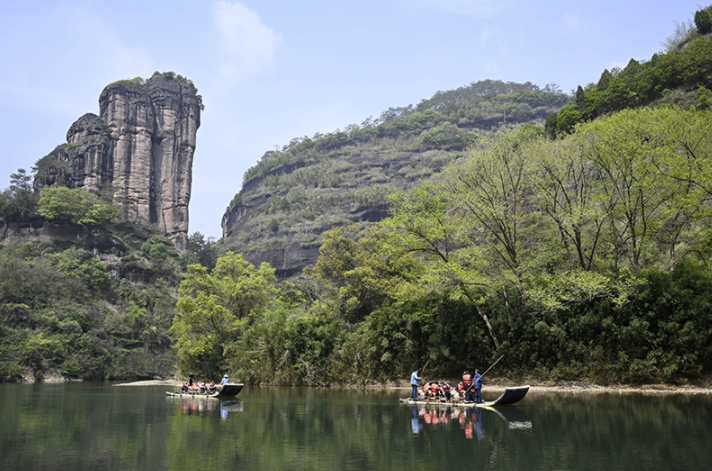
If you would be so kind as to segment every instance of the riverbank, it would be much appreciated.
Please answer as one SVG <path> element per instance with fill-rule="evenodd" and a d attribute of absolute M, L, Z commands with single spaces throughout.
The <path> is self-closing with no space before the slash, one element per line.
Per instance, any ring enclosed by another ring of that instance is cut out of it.
<path fill-rule="evenodd" d="M 712 385 L 708 382 L 701 385 L 668 385 L 664 384 L 644 385 L 598 385 L 590 383 L 575 381 L 542 382 L 536 381 L 528 381 L 516 382 L 493 379 L 490 384 L 485 384 L 484 391 L 502 392 L 506 387 L 519 386 L 529 384 L 531 393 L 550 393 L 554 392 L 563 393 L 587 394 L 604 393 L 635 393 L 658 394 L 712 394 Z M 182 386 L 182 381 L 177 379 L 165 379 L 163 380 L 145 380 L 114 384 L 113 386 L 124 387 L 158 386 L 173 387 L 178 387 Z M 336 386 L 332 388 L 393 389 L 411 390 L 410 386 L 405 382 L 396 381 L 382 384 Z M 267 385 L 263 384 L 257 387 L 279 387 L 276 385 Z M 452 385 L 456 381 L 451 381 Z"/>

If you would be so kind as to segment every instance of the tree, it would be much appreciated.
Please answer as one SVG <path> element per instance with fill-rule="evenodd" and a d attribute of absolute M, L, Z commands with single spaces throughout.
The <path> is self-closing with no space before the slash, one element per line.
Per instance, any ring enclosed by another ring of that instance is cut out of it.
<path fill-rule="evenodd" d="M 79 188 L 75 189 L 59 186 L 51 186 L 42 188 L 38 212 L 48 220 L 57 220 L 70 222 L 76 224 L 94 227 L 103 226 L 119 219 L 121 212 L 120 207 L 104 201 L 86 189 Z"/>
<path fill-rule="evenodd" d="M 20 168 L 17 172 L 10 175 L 10 185 L 8 189 L 4 191 L 0 197 L 0 216 L 4 218 L 26 220 L 36 214 L 37 204 L 37 197 L 33 190 L 32 183 L 32 176 L 28 174 L 25 169 Z"/>
<path fill-rule="evenodd" d="M 575 105 L 567 105 L 562 107 L 557 116 L 557 131 L 561 134 L 568 134 L 572 132 L 576 124 L 582 121 L 582 115 Z"/>
<path fill-rule="evenodd" d="M 598 83 L 597 84 L 597 89 L 602 92 L 606 90 L 610 84 L 610 83 L 613 78 L 613 76 L 611 72 L 607 69 L 605 69 L 601 75 L 601 76 Z"/>
<path fill-rule="evenodd" d="M 547 137 L 552 140 L 556 139 L 557 133 L 557 121 L 558 113 L 553 112 L 546 118 L 545 124 L 544 131 Z"/>
<path fill-rule="evenodd" d="M 186 267 L 188 265 L 198 263 L 209 269 L 215 268 L 217 260 L 214 238 L 210 237 L 206 238 L 202 233 L 196 231 L 188 236 L 188 243 L 186 251 L 181 254 L 180 258 L 181 266 Z"/>
<path fill-rule="evenodd" d="M 255 317 L 262 313 L 276 292 L 273 284 L 276 280 L 275 270 L 265 263 L 258 269 L 244 260 L 243 256 L 229 251 L 225 256 L 219 258 L 214 270 L 209 274 L 206 267 L 196 264 L 188 266 L 188 275 L 179 288 L 180 299 L 177 304 L 179 315 L 175 317 L 171 331 L 178 339 L 176 345 L 180 370 L 185 371 L 192 370 L 204 375 L 214 377 L 222 375 L 228 364 L 228 359 L 245 328 L 249 326 Z"/>
<path fill-rule="evenodd" d="M 712 20 L 709 14 L 706 10 L 700 10 L 695 13 L 694 22 L 698 32 L 703 35 L 709 34 L 712 30 Z"/>
<path fill-rule="evenodd" d="M 661 237 L 672 245 L 670 254 L 674 256 L 674 246 L 693 215 L 704 209 L 703 200 L 704 190 L 692 183 L 696 180 L 705 185 L 711 154 L 707 136 L 710 129 L 710 112 L 684 112 L 678 108 L 625 110 L 606 120 L 588 123 L 577 130 L 577 136 L 583 147 L 582 151 L 600 172 L 600 179 L 595 183 L 599 201 L 609 212 L 605 234 L 610 245 L 614 266 L 628 268 L 635 274 L 646 265 L 660 259 Z"/>
<path fill-rule="evenodd" d="M 590 270 L 594 267 L 595 257 L 600 249 L 600 239 L 603 225 L 608 213 L 608 208 L 596 199 L 596 181 L 600 178 L 600 174 L 584 152 L 575 135 L 568 139 L 540 145 L 533 149 L 532 158 L 539 162 L 540 170 L 536 183 L 538 199 L 538 206 L 555 222 L 566 256 L 568 270 Z"/>

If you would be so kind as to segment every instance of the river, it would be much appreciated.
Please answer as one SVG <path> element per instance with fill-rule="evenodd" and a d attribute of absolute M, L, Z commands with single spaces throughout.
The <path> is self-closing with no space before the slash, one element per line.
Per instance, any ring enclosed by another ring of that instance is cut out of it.
<path fill-rule="evenodd" d="M 708 469 L 712 460 L 712 396 L 701 394 L 674 394 L 610 393 L 588 394 L 530 392 L 519 405 L 497 410 L 413 407 L 399 404 L 397 399 L 409 393 L 403 390 L 373 390 L 246 387 L 236 399 L 174 398 L 165 396 L 166 387 L 114 387 L 105 383 L 74 383 L 66 384 L 0 384 L 0 470 L 32 470 L 188 470 L 197 471 L 231 469 L 274 470 L 480 470 L 685 470 Z M 484 390 L 485 400 L 497 396 Z"/>

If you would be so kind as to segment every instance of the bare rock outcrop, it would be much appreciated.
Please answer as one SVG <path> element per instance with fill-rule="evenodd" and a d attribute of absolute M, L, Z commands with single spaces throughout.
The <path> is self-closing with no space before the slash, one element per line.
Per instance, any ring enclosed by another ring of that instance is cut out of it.
<path fill-rule="evenodd" d="M 191 81 L 172 73 L 156 74 L 148 80 L 139 79 L 120 81 L 107 86 L 99 96 L 100 116 L 88 113 L 73 123 L 67 134 L 67 144 L 61 145 L 38 162 L 38 170 L 35 182 L 36 187 L 58 183 L 73 188 L 85 188 L 95 193 L 108 192 L 116 203 L 122 205 L 124 216 L 128 222 L 145 225 L 153 225 L 173 240 L 179 249 L 186 248 L 189 218 L 188 209 L 191 193 L 193 155 L 196 147 L 196 133 L 200 125 L 201 99 Z"/>

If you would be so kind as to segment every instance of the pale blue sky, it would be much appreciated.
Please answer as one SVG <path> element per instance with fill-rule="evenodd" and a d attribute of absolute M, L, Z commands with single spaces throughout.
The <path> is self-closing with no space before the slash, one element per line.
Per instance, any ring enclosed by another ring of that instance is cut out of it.
<path fill-rule="evenodd" d="M 558 84 L 565 92 L 598 79 L 603 69 L 626 65 L 631 58 L 648 59 L 675 30 L 675 22 L 690 21 L 700 4 L 689 0 L 614 1 L 578 2 L 559 0 L 381 0 L 337 1 L 333 0 L 153 1 L 20 1 L 0 0 L 0 134 L 4 147 L 0 164 L 0 189 L 9 186 L 9 174 L 21 167 L 27 169 L 64 140 L 70 125 L 85 112 L 99 113 L 98 98 L 105 85 L 120 79 L 151 76 L 154 71 L 173 71 L 192 79 L 206 104 L 197 138 L 189 230 L 220 238 L 220 219 L 228 203 L 241 186 L 243 175 L 267 151 L 288 143 L 291 138 L 329 132 L 380 114 L 389 107 L 415 104 L 441 90 L 453 89 L 483 79 Z"/>

